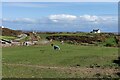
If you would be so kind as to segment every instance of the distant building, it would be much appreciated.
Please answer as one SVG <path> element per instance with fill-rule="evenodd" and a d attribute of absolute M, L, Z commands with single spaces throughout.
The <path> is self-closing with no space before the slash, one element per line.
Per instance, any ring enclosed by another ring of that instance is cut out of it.
<path fill-rule="evenodd" d="M 3 28 L 4 28 L 4 26 L 0 26 Z"/>
<path fill-rule="evenodd" d="M 90 32 L 92 33 L 101 33 L 100 29 L 93 29 L 94 30 Z"/>
<path fill-rule="evenodd" d="M 34 31 L 31 33 L 36 34 L 36 32 Z"/>

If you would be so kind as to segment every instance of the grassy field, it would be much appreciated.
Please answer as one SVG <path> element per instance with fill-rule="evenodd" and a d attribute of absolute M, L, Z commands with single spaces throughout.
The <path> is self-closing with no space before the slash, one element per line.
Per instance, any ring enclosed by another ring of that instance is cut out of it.
<path fill-rule="evenodd" d="M 116 60 L 118 56 L 118 48 L 110 47 L 85 46 L 66 44 L 61 44 L 58 42 L 52 42 L 55 44 L 59 45 L 61 49 L 60 51 L 56 51 L 49 45 L 51 44 L 46 45 L 28 46 L 29 47 L 24 46 L 18 47 L 10 47 L 4 48 L 2 49 L 3 53 L 2 56 L 3 54 L 3 77 L 7 77 L 26 78 L 57 78 L 61 77 L 66 78 L 71 78 L 90 77 L 118 77 L 113 73 L 118 70 L 116 70 L 117 65 L 113 63 L 113 60 Z"/>

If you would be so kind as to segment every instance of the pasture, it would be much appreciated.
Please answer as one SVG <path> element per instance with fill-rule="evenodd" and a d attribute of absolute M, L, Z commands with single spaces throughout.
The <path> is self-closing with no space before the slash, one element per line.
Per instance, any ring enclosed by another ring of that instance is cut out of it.
<path fill-rule="evenodd" d="M 117 66 L 114 62 L 113 64 L 113 60 L 116 60 L 118 56 L 118 48 L 114 47 L 108 47 L 90 46 L 86 46 L 67 44 L 68 43 L 61 44 L 58 42 L 52 42 L 55 44 L 59 45 L 61 49 L 62 50 L 53 50 L 52 46 L 50 44 L 44 45 L 27 46 L 11 47 L 7 47 L 2 49 L 2 61 L 3 67 L 2 71 L 4 79 L 5 78 L 11 77 L 20 78 L 76 78 L 85 77 L 89 78 L 94 77 L 118 77 L 118 76 L 114 74 L 118 71 L 118 64 Z"/>

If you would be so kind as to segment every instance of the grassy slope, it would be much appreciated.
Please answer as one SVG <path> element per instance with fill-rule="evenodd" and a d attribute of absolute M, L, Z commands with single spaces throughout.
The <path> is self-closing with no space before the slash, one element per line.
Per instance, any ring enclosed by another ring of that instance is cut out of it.
<path fill-rule="evenodd" d="M 117 58 L 118 54 L 118 49 L 116 48 L 102 47 L 86 46 L 72 45 L 66 44 L 62 45 L 56 42 L 61 48 L 61 50 L 59 51 L 54 51 L 50 45 L 35 46 L 23 47 L 19 47 L 3 48 L 3 63 L 14 64 L 29 64 L 34 65 L 51 66 L 58 66 L 65 67 L 75 66 L 79 64 L 81 68 L 82 67 L 90 67 L 90 65 L 92 65 L 96 64 L 102 67 L 113 67 L 116 65 L 112 63 L 112 60 L 114 60 Z M 58 71 L 43 69 L 28 68 L 24 67 L 16 66 L 12 67 L 4 65 L 3 66 L 3 76 L 8 77 L 28 77 L 34 75 L 32 76 L 41 77 L 61 77 L 77 77 L 78 74 L 70 76 L 69 74 L 64 73 L 60 71 L 59 71 L 61 75 L 55 73 L 58 73 Z M 21 73 L 25 75 L 21 76 L 23 75 L 20 76 Z M 42 74 L 39 73 L 42 72 Z M 80 78 L 80 73 L 79 76 Z M 14 68 L 15 67 L 17 68 Z"/>
<path fill-rule="evenodd" d="M 16 38 L 12 36 L 11 36 L 0 36 L 0 39 L 6 39 L 11 40 Z"/>

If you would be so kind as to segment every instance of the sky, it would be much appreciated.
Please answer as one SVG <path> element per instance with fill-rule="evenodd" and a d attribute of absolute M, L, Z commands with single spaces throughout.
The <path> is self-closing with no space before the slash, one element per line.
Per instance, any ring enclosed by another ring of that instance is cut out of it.
<path fill-rule="evenodd" d="M 10 28 L 16 30 L 24 30 L 49 31 L 59 31 L 74 32 L 76 31 L 89 32 L 94 29 L 99 29 L 104 32 L 117 32 L 118 30 L 118 3 L 116 2 L 3 2 L 2 5 L 2 25 L 8 28 Z"/>
<path fill-rule="evenodd" d="M 3 2 L 119 2 L 119 0 L 0 0 Z"/>

